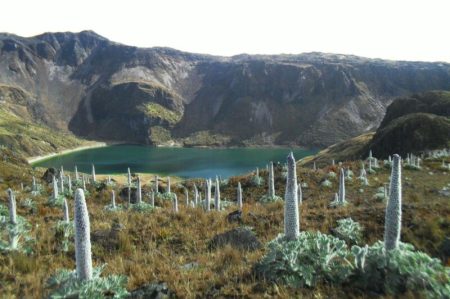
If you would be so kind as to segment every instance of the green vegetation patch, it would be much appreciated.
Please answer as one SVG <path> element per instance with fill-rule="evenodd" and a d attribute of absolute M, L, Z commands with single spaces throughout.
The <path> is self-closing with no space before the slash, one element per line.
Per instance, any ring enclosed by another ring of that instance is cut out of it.
<path fill-rule="evenodd" d="M 182 116 L 182 114 L 180 114 L 169 109 L 159 104 L 152 102 L 149 103 L 144 105 L 144 112 L 150 117 L 163 119 L 172 125 L 177 123 L 181 120 Z"/>
<path fill-rule="evenodd" d="M 2 144 L 16 152 L 22 153 L 26 156 L 34 156 L 57 151 L 66 148 L 75 147 L 82 144 L 82 141 L 70 134 L 67 134 L 54 131 L 47 127 L 24 120 L 14 114 L 9 112 L 2 107 L 0 110 L 0 144 Z"/>
<path fill-rule="evenodd" d="M 183 138 L 183 142 L 185 146 L 198 146 L 202 145 L 207 146 L 219 146 L 228 144 L 231 140 L 231 137 L 223 135 L 218 134 L 214 134 L 209 131 L 204 130 L 206 131 L 199 131 L 195 133 L 184 139 Z"/>
<path fill-rule="evenodd" d="M 172 140 L 170 131 L 160 126 L 155 126 L 150 129 L 150 137 L 153 143 L 159 145 L 157 144 L 162 144 Z"/>
<path fill-rule="evenodd" d="M 73 271 L 65 269 L 60 270 L 47 281 L 47 286 L 51 293 L 50 298 L 126 298 L 129 294 L 126 289 L 127 277 L 122 275 L 112 275 L 104 277 L 100 276 L 104 268 L 104 265 L 93 270 L 93 277 L 91 280 L 83 281 L 77 279 L 76 271 Z"/>

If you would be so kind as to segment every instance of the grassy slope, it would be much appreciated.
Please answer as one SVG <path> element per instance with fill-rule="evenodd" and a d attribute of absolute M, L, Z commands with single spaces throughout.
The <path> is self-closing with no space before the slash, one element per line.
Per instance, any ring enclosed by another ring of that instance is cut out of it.
<path fill-rule="evenodd" d="M 328 298 L 365 297 L 369 295 L 352 290 L 323 285 L 314 290 L 307 289 L 293 290 L 283 286 L 278 286 L 255 280 L 251 273 L 251 267 L 264 255 L 264 249 L 249 253 L 226 247 L 220 250 L 208 251 L 208 241 L 216 234 L 230 229 L 239 225 L 226 223 L 226 216 L 234 207 L 222 212 L 205 213 L 199 209 L 186 208 L 182 191 L 175 189 L 180 200 L 180 214 L 172 214 L 169 202 L 152 215 L 123 212 L 112 214 L 103 211 L 103 206 L 109 203 L 109 191 L 97 192 L 90 188 L 91 194 L 87 200 L 93 234 L 108 230 L 113 219 L 118 219 L 126 228 L 115 238 L 105 238 L 105 243 L 97 240 L 92 241 L 94 265 L 107 263 L 106 273 L 126 274 L 129 278 L 128 289 L 132 290 L 151 281 L 165 281 L 179 297 L 244 296 L 254 298 L 260 298 L 266 295 L 284 298 L 300 297 L 311 298 Z M 45 280 L 56 270 L 63 267 L 75 269 L 73 245 L 67 253 L 61 252 L 53 228 L 56 221 L 62 217 L 62 210 L 45 206 L 47 195 L 35 198 L 38 208 L 35 214 L 20 207 L 20 202 L 30 194 L 18 194 L 18 214 L 24 216 L 34 225 L 32 233 L 38 241 L 33 255 L 12 254 L 0 256 L 0 288 L 5 297 L 42 297 L 45 293 Z M 377 187 L 388 181 L 389 170 L 385 169 L 374 175 L 369 175 L 370 187 L 364 187 L 364 194 L 358 191 L 361 187 L 356 180 L 347 183 L 347 192 L 350 205 L 341 209 L 329 209 L 328 205 L 338 187 L 335 179 L 331 189 L 320 187 L 320 183 L 329 172 L 338 170 L 329 167 L 315 171 L 303 168 L 297 170 L 301 180 L 310 186 L 304 190 L 304 200 L 301 210 L 301 230 L 318 230 L 328 233 L 331 228 L 336 226 L 336 220 L 350 216 L 365 226 L 364 241 L 371 243 L 383 237 L 385 204 L 372 198 Z M 438 257 L 443 256 L 440 247 L 443 239 L 450 234 L 450 207 L 448 198 L 439 196 L 436 191 L 449 183 L 449 174 L 438 169 L 441 162 L 426 162 L 423 171 L 403 170 L 404 205 L 401 240 L 412 243 L 420 249 Z M 262 205 L 254 202 L 267 192 L 266 186 L 258 188 L 249 186 L 250 177 L 230 178 L 228 186 L 222 189 L 222 198 L 235 200 L 237 180 L 242 181 L 244 192 L 244 224 L 253 227 L 259 240 L 265 244 L 283 230 L 283 202 Z M 26 184 L 31 181 L 30 170 L 26 165 L 16 167 L 10 152 L 2 152 L 11 163 L 0 162 L 5 172 L 11 173 L 4 184 L 0 184 L 0 202 L 6 205 L 5 188 L 9 185 L 18 190 L 19 179 L 23 176 Z M 276 190 L 278 195 L 283 195 L 285 182 L 278 168 L 276 174 Z M 200 267 L 184 271 L 181 266 L 192 262 L 198 263 Z M 356 175 L 359 171 L 359 161 L 343 164 L 352 168 Z M 69 200 L 71 211 L 73 207 L 73 200 Z M 149 186 L 147 181 L 143 189 L 148 190 Z M 261 175 L 266 176 L 266 172 L 262 170 Z"/>
<path fill-rule="evenodd" d="M 16 153 L 26 156 L 37 156 L 60 151 L 66 149 L 76 147 L 84 144 L 84 141 L 69 133 L 58 132 L 44 125 L 36 123 L 34 118 L 30 112 L 33 109 L 39 111 L 40 108 L 31 108 L 34 104 L 34 96 L 17 87 L 8 85 L 0 84 L 0 145 L 9 149 Z"/>
<path fill-rule="evenodd" d="M 22 153 L 26 156 L 35 156 L 53 152 L 57 152 L 63 149 L 71 148 L 79 146 L 83 144 L 83 141 L 68 133 L 57 132 L 45 126 L 34 123 L 31 121 L 19 116 L 4 106 L 0 106 L 0 144 L 16 152 Z"/>
<path fill-rule="evenodd" d="M 330 165 L 333 158 L 336 162 L 341 161 L 346 161 L 355 159 L 359 158 L 360 154 L 362 150 L 370 141 L 374 135 L 372 131 L 371 133 L 367 133 L 339 143 L 331 146 L 321 151 L 315 155 L 306 157 L 300 161 L 299 160 L 299 165 L 306 166 L 312 166 L 313 162 L 316 162 L 317 167 L 328 165 Z"/>

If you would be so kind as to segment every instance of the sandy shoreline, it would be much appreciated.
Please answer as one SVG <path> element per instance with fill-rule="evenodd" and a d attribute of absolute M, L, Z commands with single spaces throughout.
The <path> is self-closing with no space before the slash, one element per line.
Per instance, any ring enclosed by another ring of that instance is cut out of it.
<path fill-rule="evenodd" d="M 52 153 L 45 155 L 31 157 L 27 158 L 28 163 L 30 164 L 57 156 L 88 149 L 97 148 L 108 146 L 112 145 L 123 144 L 118 142 L 99 142 L 93 141 L 75 148 L 67 149 L 58 152 Z M 156 174 L 162 182 L 165 182 L 165 177 L 170 176 L 173 183 L 176 183 L 183 180 L 181 178 L 176 176 L 164 175 L 153 173 L 136 173 L 136 175 L 139 175 L 144 182 L 153 180 Z M 97 174 L 97 178 L 100 180 L 106 180 L 109 176 L 117 182 L 121 184 L 125 184 L 127 179 L 125 170 L 123 174 Z M 79 173 L 83 173 L 81 170 Z"/>
<path fill-rule="evenodd" d="M 30 157 L 27 158 L 28 163 L 30 164 L 50 158 L 56 156 L 70 153 L 88 149 L 103 147 L 110 145 L 112 145 L 110 143 L 102 142 L 93 142 L 88 144 L 82 145 L 78 147 L 70 149 L 66 149 L 61 151 L 52 153 L 45 155 Z"/>

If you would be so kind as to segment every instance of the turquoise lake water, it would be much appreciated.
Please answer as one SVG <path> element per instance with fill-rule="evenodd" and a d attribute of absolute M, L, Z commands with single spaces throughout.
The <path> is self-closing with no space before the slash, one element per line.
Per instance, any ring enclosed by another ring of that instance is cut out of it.
<path fill-rule="evenodd" d="M 98 174 L 115 174 L 126 173 L 128 166 L 132 172 L 145 173 L 157 173 L 163 175 L 169 175 L 187 178 L 200 178 L 214 177 L 218 175 L 224 178 L 249 172 L 257 167 L 265 167 L 269 161 L 284 163 L 286 157 L 291 149 L 285 148 L 170 148 L 129 145 L 116 145 L 84 150 L 54 157 L 33 164 L 33 166 L 58 168 L 63 165 L 66 170 L 73 171 L 75 164 L 81 172 L 90 173 L 92 162 Z M 317 152 L 317 150 L 292 149 L 297 160 Z"/>

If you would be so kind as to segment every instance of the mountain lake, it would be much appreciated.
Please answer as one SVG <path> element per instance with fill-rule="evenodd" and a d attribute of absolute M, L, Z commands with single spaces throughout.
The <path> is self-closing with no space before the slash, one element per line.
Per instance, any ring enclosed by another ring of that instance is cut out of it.
<path fill-rule="evenodd" d="M 306 156 L 315 154 L 318 150 L 308 150 L 297 148 L 201 148 L 152 147 L 132 145 L 114 145 L 106 147 L 93 148 L 55 156 L 33 163 L 32 167 L 51 167 L 58 168 L 62 166 L 69 171 L 73 171 L 76 164 L 79 172 L 91 173 L 91 164 L 95 164 L 96 174 L 126 174 L 128 166 L 132 172 L 143 173 L 151 173 L 175 176 L 185 178 L 211 178 L 217 175 L 225 178 L 246 173 L 253 170 L 257 167 L 264 168 L 269 161 L 284 163 L 287 155 L 292 150 L 297 161 Z"/>

